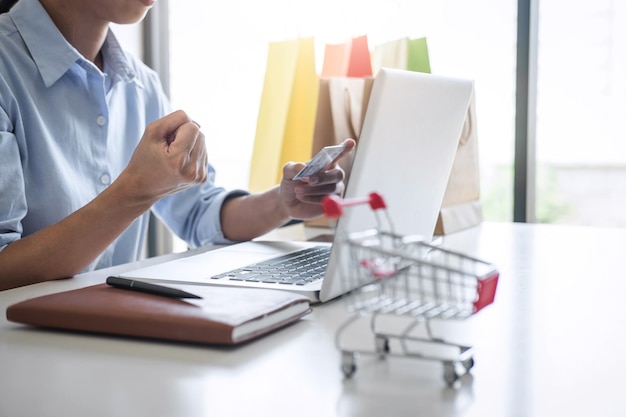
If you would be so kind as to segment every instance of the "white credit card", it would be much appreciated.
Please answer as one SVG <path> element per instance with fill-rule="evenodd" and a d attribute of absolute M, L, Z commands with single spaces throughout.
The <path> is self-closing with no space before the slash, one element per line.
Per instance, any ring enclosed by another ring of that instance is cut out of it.
<path fill-rule="evenodd" d="M 340 145 L 328 146 L 323 148 L 308 162 L 306 166 L 293 177 L 293 180 L 298 180 L 310 177 L 324 170 L 337 160 L 345 148 L 345 145 L 341 144 Z"/>

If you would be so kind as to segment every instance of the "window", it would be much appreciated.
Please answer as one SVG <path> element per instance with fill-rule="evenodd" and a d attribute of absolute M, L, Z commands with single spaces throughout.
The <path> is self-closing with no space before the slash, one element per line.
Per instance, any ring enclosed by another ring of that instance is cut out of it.
<path fill-rule="evenodd" d="M 536 213 L 538 222 L 609 226 L 626 226 L 626 144 L 622 120 L 626 110 L 626 10 L 624 2 L 617 0 L 541 0 L 539 6 L 537 116 L 537 188 Z"/>

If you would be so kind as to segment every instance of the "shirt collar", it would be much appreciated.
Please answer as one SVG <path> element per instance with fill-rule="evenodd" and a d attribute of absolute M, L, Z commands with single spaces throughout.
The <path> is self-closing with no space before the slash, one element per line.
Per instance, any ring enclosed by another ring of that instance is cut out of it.
<path fill-rule="evenodd" d="M 105 67 L 111 76 L 113 83 L 117 80 L 128 82 L 135 80 L 136 82 L 136 72 L 131 66 L 125 53 L 111 29 L 109 29 L 102 49 L 103 59 Z"/>
<path fill-rule="evenodd" d="M 14 23 L 29 50 L 46 86 L 51 86 L 66 73 L 73 64 L 78 61 L 86 61 L 84 57 L 65 39 L 38 0 L 19 0 L 10 12 Z M 118 79 L 129 81 L 135 78 L 135 73 L 110 28 L 102 49 L 103 57 L 112 73 L 112 80 Z"/>

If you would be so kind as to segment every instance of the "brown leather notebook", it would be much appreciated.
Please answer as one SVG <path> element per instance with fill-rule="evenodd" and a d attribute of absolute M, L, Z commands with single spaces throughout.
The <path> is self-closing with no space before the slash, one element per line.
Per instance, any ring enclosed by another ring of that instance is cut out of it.
<path fill-rule="evenodd" d="M 201 296 L 200 300 L 171 298 L 111 287 L 105 283 L 74 290 L 47 295 L 31 299 L 9 306 L 6 312 L 7 320 L 35 326 L 61 329 L 208 344 L 233 345 L 258 337 L 295 321 L 311 311 L 308 298 L 283 291 L 205 286 L 177 286 Z"/>

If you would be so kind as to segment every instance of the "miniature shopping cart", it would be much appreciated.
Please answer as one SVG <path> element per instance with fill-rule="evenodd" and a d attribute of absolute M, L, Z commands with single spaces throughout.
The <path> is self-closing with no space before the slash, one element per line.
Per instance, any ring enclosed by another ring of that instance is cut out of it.
<path fill-rule="evenodd" d="M 337 331 L 336 344 L 341 353 L 341 368 L 345 377 L 350 378 L 356 371 L 356 359 L 359 354 L 373 354 L 383 358 L 389 356 L 402 356 L 441 361 L 444 368 L 443 377 L 448 386 L 453 386 L 462 373 L 466 373 L 474 366 L 473 347 L 448 342 L 432 335 L 431 320 L 464 320 L 493 302 L 499 274 L 494 266 L 482 260 L 427 243 L 420 236 L 403 236 L 395 233 L 384 199 L 378 193 L 372 193 L 366 198 L 344 199 L 334 196 L 327 197 L 323 202 L 324 210 L 328 218 L 339 218 L 347 206 L 368 205 L 374 214 L 376 227 L 366 231 L 348 232 L 337 229 L 344 254 L 341 284 L 351 291 L 345 295 L 349 310 L 354 313 Z M 369 317 L 369 326 L 374 337 L 374 348 L 369 350 L 346 348 L 342 342 L 344 335 L 349 327 L 362 317 Z M 402 324 L 399 329 L 391 330 L 384 324 L 390 316 L 402 316 Z M 416 336 L 418 328 L 426 335 Z"/>

